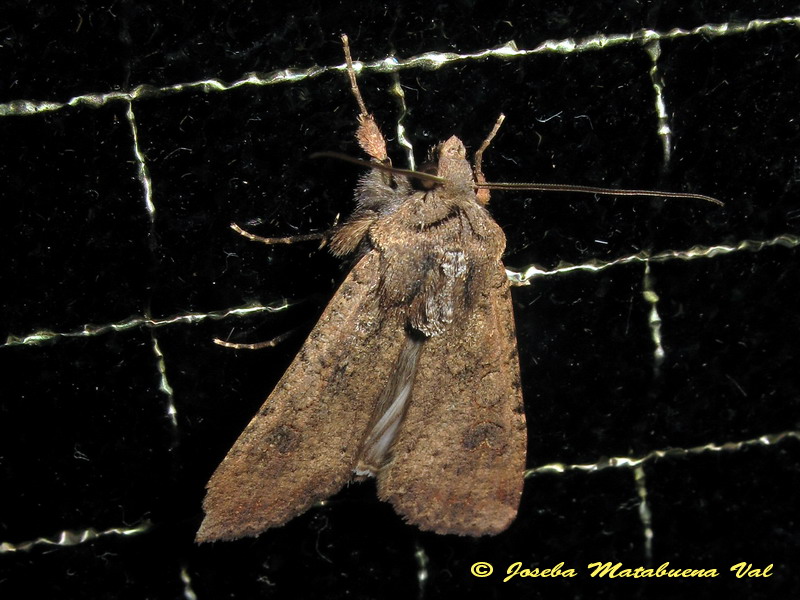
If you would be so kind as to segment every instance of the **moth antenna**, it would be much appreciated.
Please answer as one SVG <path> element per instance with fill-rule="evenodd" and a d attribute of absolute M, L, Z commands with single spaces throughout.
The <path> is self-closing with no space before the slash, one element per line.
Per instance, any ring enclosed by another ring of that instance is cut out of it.
<path fill-rule="evenodd" d="M 401 175 L 438 184 L 445 183 L 446 179 L 429 173 L 398 168 L 382 163 L 368 161 L 352 157 L 342 153 L 327 151 L 312 153 L 309 158 L 333 158 L 361 166 Z"/>
<path fill-rule="evenodd" d="M 653 190 L 627 189 L 617 189 L 588 186 L 561 184 L 538 183 L 534 182 L 528 183 L 489 183 L 485 182 L 475 184 L 480 189 L 509 190 L 526 190 L 581 193 L 587 193 L 603 195 L 630 196 L 657 197 L 693 199 L 701 200 L 724 206 L 723 202 L 716 198 L 707 195 L 684 192 L 668 192 Z"/>
<path fill-rule="evenodd" d="M 482 160 L 484 151 L 488 148 L 505 119 L 505 115 L 501 113 L 491 131 L 474 155 L 475 165 L 475 177 L 479 188 L 477 192 L 477 198 L 480 203 L 484 205 L 489 203 L 490 197 L 489 188 L 484 187 L 487 183 L 484 175 L 482 171 Z"/>

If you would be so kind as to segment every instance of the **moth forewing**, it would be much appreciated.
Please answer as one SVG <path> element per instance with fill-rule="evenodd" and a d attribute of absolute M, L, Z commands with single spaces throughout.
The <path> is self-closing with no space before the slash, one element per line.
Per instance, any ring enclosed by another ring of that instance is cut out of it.
<path fill-rule="evenodd" d="M 425 223 L 418 235 L 418 260 L 442 270 L 437 287 L 427 289 L 424 305 L 432 317 L 445 321 L 426 339 L 404 420 L 392 447 L 390 461 L 378 472 L 378 496 L 391 502 L 409 522 L 434 532 L 477 536 L 498 533 L 507 528 L 516 515 L 522 491 L 526 448 L 526 430 L 510 292 L 501 258 L 505 245 L 504 234 L 479 203 L 471 189 L 465 192 L 457 179 L 450 188 L 431 193 L 421 205 L 405 204 L 397 213 L 408 211 L 406 222 Z M 454 137 L 443 145 L 440 157 L 440 176 L 444 159 L 451 162 L 443 169 L 466 178 L 462 144 Z M 463 269 L 448 269 L 447 256 L 456 253 L 463 257 Z"/>
<path fill-rule="evenodd" d="M 404 341 L 404 331 L 397 320 L 380 317 L 375 287 L 379 271 L 380 256 L 372 252 L 360 259 L 335 294 L 298 354 L 259 411 L 242 433 L 208 482 L 204 508 L 205 518 L 197 534 L 197 541 L 227 540 L 257 535 L 270 527 L 281 525 L 337 491 L 350 480 L 358 449 L 385 381 L 391 376 L 394 360 Z"/>

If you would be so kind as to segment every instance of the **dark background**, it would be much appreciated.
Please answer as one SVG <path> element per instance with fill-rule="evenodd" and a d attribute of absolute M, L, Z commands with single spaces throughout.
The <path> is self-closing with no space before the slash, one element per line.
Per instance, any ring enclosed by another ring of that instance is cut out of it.
<path fill-rule="evenodd" d="M 0 320 L 9 340 L 0 350 L 3 378 L 0 422 L 0 595 L 4 598 L 445 598 L 668 598 L 679 597 L 778 598 L 800 593 L 800 454 L 796 291 L 800 177 L 799 7 L 794 2 L 573 2 L 554 7 L 498 1 L 438 3 L 273 3 L 3 2 L 0 28 L 0 217 L 2 256 Z M 497 538 L 470 539 L 419 532 L 375 498 L 373 484 L 351 486 L 325 504 L 258 538 L 198 547 L 193 542 L 206 480 L 286 368 L 345 273 L 343 265 L 312 243 L 267 247 L 247 241 L 228 228 L 235 221 L 264 236 L 322 231 L 350 210 L 359 168 L 306 158 L 316 150 L 355 154 L 356 109 L 342 72 L 318 69 L 342 64 L 341 32 L 349 33 L 356 60 L 435 58 L 391 73 L 373 64 L 359 78 L 367 102 L 389 140 L 395 164 L 406 165 L 395 127 L 400 114 L 420 162 L 429 146 L 456 133 L 474 151 L 502 110 L 508 118 L 484 164 L 490 181 L 537 181 L 701 192 L 726 201 L 724 209 L 696 201 L 494 192 L 491 210 L 509 238 L 505 265 L 520 272 L 532 265 L 551 272 L 513 290 L 529 433 L 528 477 L 518 520 Z M 586 564 L 596 561 L 719 570 L 715 580 L 591 579 Z M 502 572 L 516 560 L 528 568 L 571 567 L 580 573 L 575 579 L 519 579 L 502 584 Z M 212 338 L 259 342 L 292 330 L 294 334 L 274 348 L 251 353 L 220 348 Z M 653 81 L 662 84 L 672 155 L 665 160 Z M 773 569 L 767 579 L 736 579 L 728 568 L 741 561 Z M 645 262 L 599 266 L 639 253 L 651 257 L 649 286 L 659 301 L 645 300 Z M 512 40 L 531 55 L 468 57 Z M 654 64 L 641 37 L 644 28 L 660 41 L 660 55 Z M 475 561 L 491 562 L 496 574 L 481 580 L 469 574 Z M 656 359 L 652 309 L 659 315 L 663 362 Z M 247 305 L 285 308 L 242 315 L 231 309 Z M 398 81 L 405 94 L 406 113 L 391 89 Z M 148 211 L 144 181 L 151 187 L 153 209 Z M 258 71 L 249 84 L 228 85 Z"/>

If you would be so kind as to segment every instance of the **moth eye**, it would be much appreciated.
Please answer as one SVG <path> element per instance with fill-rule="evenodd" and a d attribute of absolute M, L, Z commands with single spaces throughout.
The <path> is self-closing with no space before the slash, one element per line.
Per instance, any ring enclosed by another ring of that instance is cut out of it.
<path fill-rule="evenodd" d="M 423 163 L 418 170 L 420 172 L 432 175 L 437 175 L 438 171 L 438 163 L 433 161 Z"/>
<path fill-rule="evenodd" d="M 428 191 L 436 186 L 436 182 L 412 177 L 411 180 L 413 188 L 419 191 Z M 438 175 L 438 164 L 434 162 L 426 162 L 417 169 L 418 172 L 434 175 Z"/>

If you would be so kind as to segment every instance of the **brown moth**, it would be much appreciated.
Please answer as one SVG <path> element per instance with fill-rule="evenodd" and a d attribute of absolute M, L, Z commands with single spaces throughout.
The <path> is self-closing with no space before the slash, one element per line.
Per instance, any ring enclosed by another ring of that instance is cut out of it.
<path fill-rule="evenodd" d="M 336 256 L 355 256 L 354 265 L 285 374 L 211 477 L 203 505 L 205 517 L 195 539 L 200 542 L 255 536 L 269 528 L 282 525 L 355 480 L 376 476 L 378 497 L 389 502 L 407 522 L 436 533 L 478 536 L 502 533 L 515 518 L 522 494 L 526 451 L 526 429 L 510 290 L 502 260 L 506 237 L 484 207 L 490 197 L 479 164 L 497 126 L 469 165 L 463 143 L 454 136 L 435 148 L 434 176 L 391 169 L 382 135 L 359 95 L 347 42 L 344 38 L 349 78 L 360 109 L 357 141 L 374 162 L 357 187 L 355 212 L 331 233 L 329 247 Z"/>

